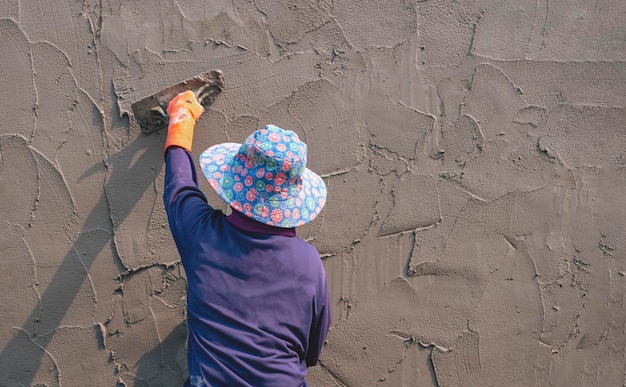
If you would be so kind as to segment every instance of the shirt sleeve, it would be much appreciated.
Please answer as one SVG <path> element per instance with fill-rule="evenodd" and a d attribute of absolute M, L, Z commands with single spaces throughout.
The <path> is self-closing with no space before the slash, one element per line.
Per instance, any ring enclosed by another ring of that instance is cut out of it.
<path fill-rule="evenodd" d="M 185 247 L 188 237 L 203 218 L 205 218 L 215 211 L 207 202 L 207 198 L 198 186 L 196 169 L 191 152 L 176 146 L 167 147 L 165 155 L 165 176 L 163 200 L 173 238 L 182 257 L 184 257 Z"/>
<path fill-rule="evenodd" d="M 330 314 L 330 300 L 328 287 L 325 275 L 323 281 L 317 300 L 314 301 L 314 319 L 312 323 L 311 330 L 309 337 L 309 341 L 308 350 L 305 358 L 307 367 L 313 366 L 317 364 L 323 348 L 331 321 Z"/>

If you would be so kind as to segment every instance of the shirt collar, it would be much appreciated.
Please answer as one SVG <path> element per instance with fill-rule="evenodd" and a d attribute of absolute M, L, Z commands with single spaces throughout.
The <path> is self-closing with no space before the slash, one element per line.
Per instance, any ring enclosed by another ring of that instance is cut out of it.
<path fill-rule="evenodd" d="M 295 228 L 280 228 L 264 224 L 246 216 L 235 210 L 233 210 L 231 214 L 226 217 L 227 222 L 239 229 L 247 232 L 267 234 L 282 235 L 291 237 L 296 236 Z"/>

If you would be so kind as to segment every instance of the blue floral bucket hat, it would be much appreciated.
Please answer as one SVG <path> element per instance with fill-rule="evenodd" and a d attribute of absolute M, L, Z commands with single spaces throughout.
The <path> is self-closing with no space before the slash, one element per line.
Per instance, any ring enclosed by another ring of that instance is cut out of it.
<path fill-rule="evenodd" d="M 285 130 L 273 125 L 268 125 L 263 129 L 257 130 L 249 136 L 243 144 L 231 143 L 218 144 L 207 149 L 200 155 L 199 162 L 202 170 L 210 185 L 224 201 L 237 211 L 259 222 L 277 227 L 288 228 L 300 226 L 313 220 L 321 211 L 326 201 L 327 193 L 325 184 L 321 177 L 306 168 L 307 154 L 307 147 L 293 131 Z"/>

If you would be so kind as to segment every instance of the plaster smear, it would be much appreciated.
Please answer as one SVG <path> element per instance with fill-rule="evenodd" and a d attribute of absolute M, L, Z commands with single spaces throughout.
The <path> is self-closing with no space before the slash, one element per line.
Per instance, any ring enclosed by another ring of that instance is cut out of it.
<path fill-rule="evenodd" d="M 243 141 L 250 132 L 270 122 L 295 131 L 309 144 L 309 166 L 323 176 L 330 191 L 327 206 L 318 219 L 298 232 L 319 249 L 328 275 L 334 321 L 319 365 L 310 369 L 308 379 L 311 386 L 613 386 L 626 384 L 626 321 L 625 200 L 626 182 L 626 32 L 622 2 L 472 1 L 284 1 L 49 1 L 8 0 L 0 3 L 0 105 L 4 115 L 0 127 L 0 290 L 3 308 L 0 318 L 0 386 L 181 385 L 186 377 L 185 279 L 161 203 L 165 133 L 142 134 L 130 110 L 132 102 L 213 67 L 224 70 L 227 88 L 198 122 L 193 151 L 197 154 L 215 142 Z M 228 210 L 203 180 L 200 184 L 217 208 Z"/>

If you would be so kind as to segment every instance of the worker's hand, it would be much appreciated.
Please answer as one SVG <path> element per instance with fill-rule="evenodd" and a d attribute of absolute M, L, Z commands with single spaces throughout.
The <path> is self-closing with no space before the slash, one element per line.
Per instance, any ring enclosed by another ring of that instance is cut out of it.
<path fill-rule="evenodd" d="M 178 146 L 190 151 L 192 146 L 193 136 L 195 125 L 197 120 L 204 111 L 203 106 L 199 104 L 193 92 L 189 90 L 179 94 L 170 101 L 167 108 L 167 112 L 169 117 L 168 130 L 164 151 L 170 146 Z"/>
<path fill-rule="evenodd" d="M 200 104 L 191 90 L 187 90 L 187 91 L 180 93 L 170 101 L 167 108 L 170 124 L 173 122 L 191 117 L 195 121 L 199 118 L 204 111 L 204 107 Z"/>

